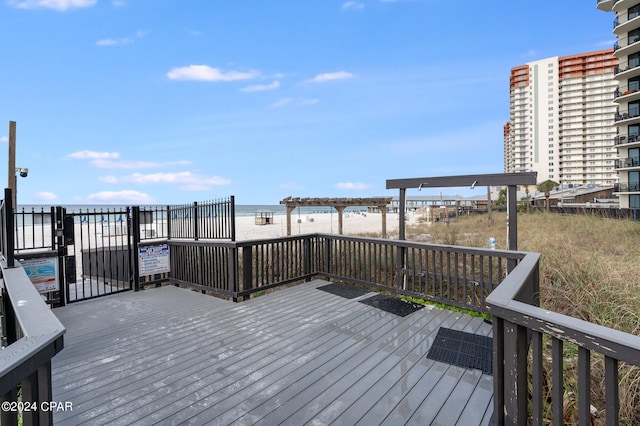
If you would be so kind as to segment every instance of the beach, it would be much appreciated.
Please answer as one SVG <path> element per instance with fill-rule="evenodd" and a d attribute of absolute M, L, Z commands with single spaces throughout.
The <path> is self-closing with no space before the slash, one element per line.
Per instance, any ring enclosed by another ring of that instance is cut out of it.
<path fill-rule="evenodd" d="M 287 224 L 286 215 L 273 215 L 273 224 L 263 225 L 256 225 L 254 216 L 242 216 L 236 217 L 236 241 L 279 237 L 287 235 Z M 291 235 L 296 235 L 314 233 L 338 234 L 338 213 L 303 214 L 298 216 L 295 212 L 291 217 Z M 350 235 L 364 234 L 381 237 L 382 233 L 382 213 L 343 213 L 343 235 Z M 398 214 L 387 213 L 386 218 L 387 235 L 397 234 L 399 226 Z"/>

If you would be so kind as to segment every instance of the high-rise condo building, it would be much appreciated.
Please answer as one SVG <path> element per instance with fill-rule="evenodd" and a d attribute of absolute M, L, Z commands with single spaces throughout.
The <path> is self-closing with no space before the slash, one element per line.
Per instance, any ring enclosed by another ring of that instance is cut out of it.
<path fill-rule="evenodd" d="M 616 188 L 619 198 L 621 208 L 640 208 L 640 0 L 597 0 L 597 8 L 604 11 L 614 12 L 613 33 L 618 37 L 613 49 L 613 55 L 618 59 L 619 63 L 614 72 L 614 77 L 619 85 L 614 92 L 614 101 L 617 106 L 615 120 L 617 127 L 617 133 L 614 142 L 619 154 L 616 165 L 619 175 L 619 184 Z"/>
<path fill-rule="evenodd" d="M 538 173 L 538 183 L 551 180 L 563 185 L 611 185 L 619 180 L 615 169 L 617 156 L 614 144 L 616 106 L 613 102 L 617 82 L 613 79 L 614 69 L 618 62 L 613 55 L 613 49 L 539 60 L 512 68 L 510 79 L 510 121 L 504 126 L 504 168 L 506 173 L 529 172 L 534 171 Z"/>

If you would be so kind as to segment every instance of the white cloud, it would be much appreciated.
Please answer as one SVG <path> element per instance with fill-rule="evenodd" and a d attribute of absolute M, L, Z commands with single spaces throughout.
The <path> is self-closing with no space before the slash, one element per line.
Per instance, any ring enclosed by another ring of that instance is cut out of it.
<path fill-rule="evenodd" d="M 343 2 L 342 9 L 345 10 L 360 10 L 364 9 L 365 5 L 361 3 L 354 1 L 348 1 L 344 3 Z"/>
<path fill-rule="evenodd" d="M 244 88 L 239 89 L 240 91 L 245 92 L 257 92 L 261 91 L 274 90 L 279 88 L 280 86 L 280 82 L 278 81 L 274 81 L 273 83 L 261 85 L 251 85 Z"/>
<path fill-rule="evenodd" d="M 23 9 L 51 9 L 59 11 L 62 11 L 75 8 L 83 8 L 92 6 L 96 4 L 98 0 L 21 0 L 23 1 L 15 0 L 10 0 L 8 4 L 13 7 Z"/>
<path fill-rule="evenodd" d="M 91 159 L 89 160 L 116 159 L 120 157 L 119 153 L 115 152 L 99 152 L 87 150 L 79 151 L 67 155 L 68 158 L 77 159 Z"/>
<path fill-rule="evenodd" d="M 118 181 L 117 177 L 111 175 L 109 176 L 104 176 L 97 179 L 100 181 L 106 183 L 113 184 L 118 183 Z"/>
<path fill-rule="evenodd" d="M 364 183 L 356 182 L 340 182 L 342 183 L 337 183 L 335 186 L 336 189 L 351 190 L 362 190 L 371 188 L 372 186 Z"/>
<path fill-rule="evenodd" d="M 305 188 L 303 185 L 292 181 L 288 181 L 290 182 L 286 182 L 279 184 L 280 188 L 284 189 L 295 190 L 304 190 Z"/>
<path fill-rule="evenodd" d="M 88 200 L 96 204 L 105 203 L 128 204 L 128 203 L 145 204 L 151 204 L 155 202 L 153 198 L 147 194 L 132 190 L 123 190 L 119 191 L 104 191 L 88 195 Z"/>
<path fill-rule="evenodd" d="M 230 185 L 231 181 L 225 178 L 217 176 L 208 176 L 195 174 L 188 172 L 166 173 L 159 173 L 147 174 L 135 173 L 131 175 L 123 177 L 119 179 L 112 176 L 108 176 L 101 179 L 102 181 L 110 183 L 119 183 L 124 182 L 138 184 L 173 184 L 178 185 L 182 190 L 195 191 L 206 190 L 214 187 Z"/>
<path fill-rule="evenodd" d="M 118 7 L 125 6 L 126 4 L 127 3 L 123 0 L 112 0 L 112 2 L 113 6 Z"/>
<path fill-rule="evenodd" d="M 179 166 L 190 165 L 191 161 L 183 160 L 168 162 L 136 161 L 113 161 L 109 159 L 95 159 L 90 162 L 91 165 L 97 168 L 106 169 L 128 169 L 130 170 L 156 168 L 179 165 Z"/>
<path fill-rule="evenodd" d="M 304 99 L 300 101 L 299 100 L 299 105 L 303 106 L 314 105 L 320 102 L 319 101 L 318 99 Z"/>
<path fill-rule="evenodd" d="M 46 192 L 42 192 L 35 194 L 35 196 L 36 198 L 43 201 L 52 201 L 56 199 L 57 199 L 57 195 L 51 192 L 48 192 L 44 191 Z"/>
<path fill-rule="evenodd" d="M 321 83 L 331 81 L 349 79 L 355 76 L 351 73 L 343 71 L 339 71 L 336 72 L 320 74 L 308 81 L 315 83 Z"/>
<path fill-rule="evenodd" d="M 125 45 L 134 43 L 135 41 L 144 37 L 147 33 L 144 31 L 138 30 L 136 34 L 121 38 L 114 39 L 112 38 L 102 39 L 96 42 L 96 45 L 103 47 L 108 46 Z"/>
<path fill-rule="evenodd" d="M 293 102 L 293 98 L 284 98 L 277 101 L 273 104 L 270 106 L 273 108 L 280 108 L 289 105 Z"/>
<path fill-rule="evenodd" d="M 0 142 L 3 143 L 7 143 L 8 141 L 8 137 L 4 136 L 0 137 Z"/>
<path fill-rule="evenodd" d="M 272 104 L 270 108 L 280 108 L 288 106 L 299 106 L 301 107 L 313 105 L 319 103 L 319 99 L 301 99 L 287 98 L 283 98 Z"/>
<path fill-rule="evenodd" d="M 213 68 L 206 65 L 190 65 L 185 67 L 180 67 L 174 68 L 166 74 L 168 78 L 174 80 L 184 80 L 207 81 L 215 82 L 222 81 L 226 82 L 240 80 L 247 80 L 255 78 L 261 74 L 257 71 L 250 71 L 246 72 L 234 71 L 223 71 L 217 68 Z"/>

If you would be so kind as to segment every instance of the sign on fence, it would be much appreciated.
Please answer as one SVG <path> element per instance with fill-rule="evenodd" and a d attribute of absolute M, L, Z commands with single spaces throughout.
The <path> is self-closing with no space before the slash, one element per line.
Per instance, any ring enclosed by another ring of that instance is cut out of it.
<path fill-rule="evenodd" d="M 55 291 L 59 291 L 60 287 L 59 285 L 57 269 L 58 269 L 58 262 L 56 257 L 45 258 L 23 259 L 19 261 L 19 262 L 34 285 L 39 293 L 45 293 Z"/>
<path fill-rule="evenodd" d="M 139 276 L 147 276 L 162 273 L 166 273 L 170 271 L 169 254 L 169 248 L 167 244 L 164 244 L 156 246 L 147 246 L 139 248 Z"/>

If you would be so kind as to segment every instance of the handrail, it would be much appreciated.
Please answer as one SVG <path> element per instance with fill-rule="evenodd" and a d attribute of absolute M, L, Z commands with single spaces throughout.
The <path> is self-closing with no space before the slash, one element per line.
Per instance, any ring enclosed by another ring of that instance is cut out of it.
<path fill-rule="evenodd" d="M 22 390 L 22 402 L 31 402 L 33 407 L 37 407 L 36 411 L 23 411 L 23 418 L 27 424 L 32 424 L 36 418 L 43 424 L 52 424 L 52 413 L 40 405 L 47 401 L 52 401 L 51 388 L 51 358 L 63 348 L 63 335 L 66 329 L 55 316 L 32 284 L 24 269 L 20 266 L 8 268 L 6 262 L 3 258 L 0 262 L 4 284 L 2 301 L 5 315 L 9 345 L 0 351 L 0 394 L 2 401 L 16 401 L 18 385 Z M 2 410 L 2 424 L 14 424 L 18 412 Z"/>
<path fill-rule="evenodd" d="M 546 335 L 552 338 L 553 373 L 552 378 L 553 424 L 562 424 L 564 413 L 562 408 L 564 396 L 562 392 L 563 370 L 562 343 L 567 342 L 579 346 L 578 386 L 579 424 L 588 424 L 590 417 L 590 363 L 590 351 L 605 355 L 606 414 L 607 424 L 617 424 L 619 420 L 618 381 L 618 361 L 640 366 L 640 337 L 564 315 L 535 306 L 538 295 L 528 287 L 536 283 L 540 254 L 528 253 L 517 266 L 486 299 L 489 311 L 494 317 L 494 403 L 494 412 L 498 414 L 497 424 L 527 422 L 529 397 L 527 378 L 529 374 L 529 344 L 533 343 L 532 379 L 534 383 L 531 399 L 534 424 L 542 418 L 542 386 L 535 386 L 541 383 L 542 369 L 542 336 Z"/>

